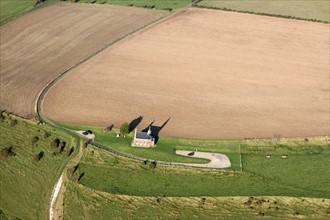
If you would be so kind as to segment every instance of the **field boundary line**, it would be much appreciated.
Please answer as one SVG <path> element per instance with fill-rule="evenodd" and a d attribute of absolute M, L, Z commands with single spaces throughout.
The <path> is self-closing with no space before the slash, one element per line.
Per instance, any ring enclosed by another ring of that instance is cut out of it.
<path fill-rule="evenodd" d="M 279 18 L 295 20 L 298 20 L 312 22 L 329 24 L 330 22 L 322 20 L 310 18 L 305 18 L 287 15 L 276 14 L 261 12 L 256 12 L 244 10 L 239 10 L 222 7 L 210 6 L 198 5 L 199 2 L 198 1 L 197 3 L 192 6 L 194 7 L 203 9 L 216 10 L 232 12 L 249 14 L 261 16 L 265 16 Z M 203 1 L 203 0 L 200 1 L 200 2 Z"/>

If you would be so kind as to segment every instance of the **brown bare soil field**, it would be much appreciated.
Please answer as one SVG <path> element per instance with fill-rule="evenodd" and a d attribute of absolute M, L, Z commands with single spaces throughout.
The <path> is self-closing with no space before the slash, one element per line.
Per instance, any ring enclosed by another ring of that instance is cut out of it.
<path fill-rule="evenodd" d="M 167 14 L 161 11 L 144 9 L 105 5 L 77 4 L 71 4 L 59 3 L 33 12 L 1 26 L 1 43 L 0 47 L 1 55 L 0 85 L 1 89 L 0 98 L 0 103 L 1 109 L 5 109 L 21 116 L 28 117 L 33 117 L 34 113 L 34 105 L 38 94 L 45 85 L 58 75 L 87 56 L 106 45 L 147 24 Z"/>
<path fill-rule="evenodd" d="M 129 122 L 140 115 L 144 117 L 138 128 L 143 129 L 154 120 L 154 125 L 160 125 L 170 117 L 169 121 L 159 134 L 169 136 L 195 138 L 225 139 L 251 137 L 271 137 L 276 133 L 283 137 L 329 135 L 329 25 L 316 23 L 228 12 L 193 8 L 178 15 L 120 43 L 96 56 L 73 71 L 53 87 L 46 98 L 44 105 L 46 116 L 56 120 L 75 123 L 108 126 L 113 123 L 117 127 L 125 121 Z"/>

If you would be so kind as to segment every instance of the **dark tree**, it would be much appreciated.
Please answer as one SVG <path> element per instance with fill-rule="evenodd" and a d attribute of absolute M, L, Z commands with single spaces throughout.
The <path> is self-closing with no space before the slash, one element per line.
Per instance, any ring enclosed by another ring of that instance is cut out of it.
<path fill-rule="evenodd" d="M 56 148 L 58 148 L 61 142 L 61 140 L 57 138 L 55 139 L 50 143 L 51 147 Z"/>
<path fill-rule="evenodd" d="M 63 141 L 60 145 L 59 153 L 62 153 L 64 151 L 66 144 L 67 143 Z"/>

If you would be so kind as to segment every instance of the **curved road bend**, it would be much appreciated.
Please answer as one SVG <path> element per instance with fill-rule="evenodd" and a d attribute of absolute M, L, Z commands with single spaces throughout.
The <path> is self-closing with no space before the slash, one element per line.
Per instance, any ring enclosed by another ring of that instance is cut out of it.
<path fill-rule="evenodd" d="M 62 126 L 56 124 L 50 121 L 50 120 L 43 116 L 42 109 L 43 101 L 49 90 L 59 81 L 67 74 L 74 69 L 78 67 L 91 58 L 108 48 L 115 44 L 143 31 L 165 21 L 170 18 L 184 11 L 188 8 L 194 5 L 198 1 L 195 1 L 185 7 L 174 12 L 148 24 L 145 26 L 134 31 L 111 43 L 96 51 L 82 60 L 76 64 L 72 66 L 55 78 L 44 87 L 40 92 L 37 98 L 35 108 L 39 121 L 46 123 L 61 130 L 67 131 L 82 138 L 86 140 L 91 144 L 97 147 L 118 155 L 141 161 L 150 160 L 150 159 L 138 157 L 128 154 L 114 150 L 108 147 L 98 143 L 83 136 L 72 130 Z M 54 216 L 54 210 L 57 198 L 63 183 L 65 168 L 62 173 L 58 180 L 54 186 L 50 200 L 49 215 L 49 220 L 53 220 Z M 157 161 L 158 164 L 180 166 L 187 166 L 191 167 L 191 164 L 177 163 L 171 162 Z M 193 167 L 201 167 L 206 168 L 205 166 L 194 165 Z M 212 168 L 214 167 L 206 167 L 208 168 Z M 67 163 L 69 164 L 71 160 Z"/>

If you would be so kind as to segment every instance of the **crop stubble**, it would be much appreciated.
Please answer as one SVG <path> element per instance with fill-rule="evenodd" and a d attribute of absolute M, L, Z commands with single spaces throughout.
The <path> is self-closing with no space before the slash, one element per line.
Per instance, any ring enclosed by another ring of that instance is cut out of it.
<path fill-rule="evenodd" d="M 272 137 L 275 133 L 285 137 L 304 136 L 329 135 L 329 26 L 325 24 L 291 20 L 237 13 L 193 8 L 128 39 L 101 53 L 70 73 L 51 90 L 44 103 L 44 109 L 48 117 L 57 120 L 75 123 L 107 126 L 111 124 L 118 126 L 125 121 L 129 122 L 140 115 L 144 117 L 138 129 L 144 128 L 154 120 L 154 125 L 160 125 L 172 115 L 169 122 L 159 134 L 177 137 L 200 138 L 221 138 Z"/>
<path fill-rule="evenodd" d="M 30 13 L 13 21 L 1 26 L 1 43 L 0 48 L 1 54 L 0 85 L 1 89 L 0 98 L 0 104 L 1 108 L 27 118 L 33 117 L 34 113 L 34 105 L 38 94 L 45 85 L 58 75 L 98 49 L 155 20 L 166 14 L 165 12 L 153 10 L 105 5 L 77 4 L 71 4 L 59 3 Z"/>

